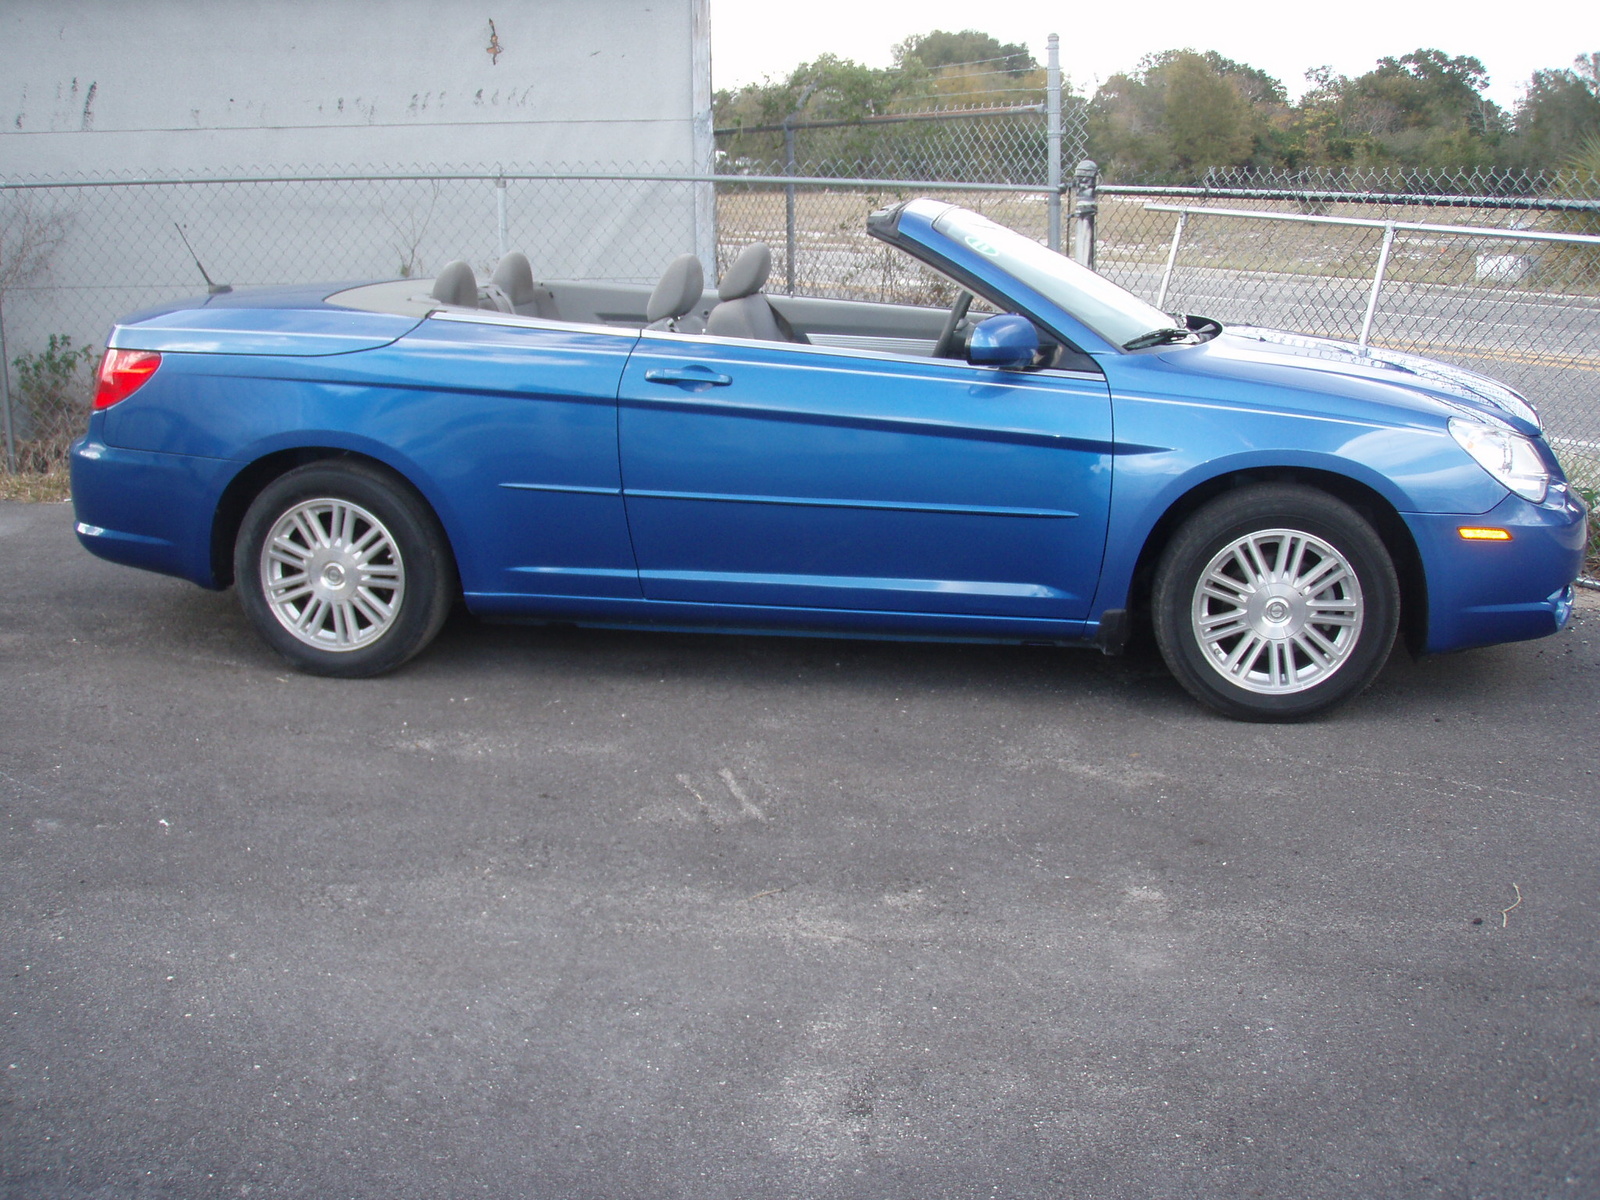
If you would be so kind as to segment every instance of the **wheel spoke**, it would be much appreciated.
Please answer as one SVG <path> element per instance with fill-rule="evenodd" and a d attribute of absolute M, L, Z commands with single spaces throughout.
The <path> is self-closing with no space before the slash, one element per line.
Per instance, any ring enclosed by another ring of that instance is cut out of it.
<path fill-rule="evenodd" d="M 291 516 L 290 521 L 292 528 L 299 533 L 302 541 L 309 551 L 313 551 L 317 548 L 326 545 L 320 526 L 309 512 L 297 510 Z"/>
<path fill-rule="evenodd" d="M 1341 562 L 1335 559 L 1323 558 L 1310 573 L 1294 580 L 1294 586 L 1304 594 L 1311 595 L 1323 592 L 1344 580 L 1349 574 L 1348 568 Z"/>
<path fill-rule="evenodd" d="M 357 539 L 349 543 L 350 549 L 359 560 L 363 560 L 370 555 L 372 545 L 382 539 L 384 548 L 388 545 L 387 538 L 383 529 L 375 524 L 369 524 L 365 532 Z"/>
<path fill-rule="evenodd" d="M 1250 574 L 1253 579 L 1259 581 L 1270 579 L 1272 573 L 1265 560 L 1259 538 L 1250 538 L 1245 543 L 1250 563 Z"/>
<path fill-rule="evenodd" d="M 310 558 L 309 548 L 283 534 L 274 538 L 269 544 L 269 549 L 275 560 L 290 566 L 303 568 L 304 563 Z"/>
<path fill-rule="evenodd" d="M 392 586 L 401 578 L 401 569 L 398 564 L 363 564 L 360 577 L 362 582 L 374 586 Z"/>
<path fill-rule="evenodd" d="M 342 504 L 335 507 L 334 512 L 339 531 L 336 542 L 350 548 L 355 540 L 355 530 L 357 515 L 355 508 L 347 504 Z"/>
<path fill-rule="evenodd" d="M 1300 578 L 1308 545 L 1307 538 L 1297 536 L 1294 540 L 1294 555 L 1283 572 L 1282 577 L 1291 580 L 1296 580 Z"/>
<path fill-rule="evenodd" d="M 1288 560 L 1294 548 L 1299 542 L 1298 538 L 1284 537 L 1277 540 L 1277 549 L 1270 575 L 1275 579 L 1281 579 L 1285 577 Z"/>
<path fill-rule="evenodd" d="M 314 597 L 301 609 L 298 620 L 294 623 L 302 635 L 313 635 L 321 630 L 323 618 L 327 607 L 326 601 L 320 598 Z"/>
<path fill-rule="evenodd" d="M 1235 581 L 1217 572 L 1213 572 L 1203 582 L 1204 593 L 1220 601 L 1242 607 L 1253 589 L 1243 587 Z"/>
<path fill-rule="evenodd" d="M 352 603 L 368 620 L 374 626 L 384 625 L 393 615 L 393 608 L 375 596 L 368 588 L 363 587 L 357 589 L 352 598 Z"/>
<path fill-rule="evenodd" d="M 270 599 L 276 604 L 290 603 L 311 593 L 312 589 L 307 578 L 302 574 L 301 576 L 272 581 L 268 586 Z"/>
<path fill-rule="evenodd" d="M 1252 632 L 1247 632 L 1240 640 L 1226 659 L 1225 665 L 1228 673 L 1236 675 L 1247 672 L 1265 643 L 1265 639 Z"/>
<path fill-rule="evenodd" d="M 1208 617 L 1198 622 L 1199 629 L 1206 641 L 1211 642 L 1221 640 L 1242 631 L 1248 627 L 1241 609 Z"/>
<path fill-rule="evenodd" d="M 1314 628 L 1308 627 L 1293 639 L 1297 645 L 1316 663 L 1322 666 L 1329 666 L 1337 657 L 1339 652 L 1337 647 Z"/>

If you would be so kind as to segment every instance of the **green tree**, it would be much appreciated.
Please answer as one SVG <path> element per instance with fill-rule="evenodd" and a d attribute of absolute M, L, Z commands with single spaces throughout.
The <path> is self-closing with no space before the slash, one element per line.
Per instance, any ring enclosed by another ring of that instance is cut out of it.
<path fill-rule="evenodd" d="M 1181 53 L 1166 67 L 1164 104 L 1166 132 L 1176 166 L 1199 175 L 1209 168 L 1240 165 L 1249 161 L 1254 147 L 1254 112 L 1239 88 L 1201 56 Z"/>
<path fill-rule="evenodd" d="M 1014 43 L 1003 44 L 991 35 L 976 30 L 968 29 L 955 33 L 935 29 L 928 34 L 912 35 L 896 45 L 894 51 L 896 65 L 905 69 L 914 61 L 927 70 L 956 65 L 983 64 L 995 70 L 1002 70 L 1013 75 L 1021 75 L 1039 68 L 1025 45 Z"/>
<path fill-rule="evenodd" d="M 829 54 L 801 65 L 783 79 L 716 93 L 713 118 L 720 133 L 719 150 L 737 169 L 750 173 L 781 170 L 785 159 L 784 123 L 796 127 L 797 161 L 804 171 L 853 174 L 870 166 L 874 173 L 918 177 L 1023 181 L 1042 178 L 1046 153 L 1040 121 L 1021 129 L 1010 117 L 955 122 L 948 120 L 885 123 L 875 119 L 919 113 L 1015 105 L 1044 99 L 1046 77 L 1022 45 L 1005 43 L 973 29 L 953 34 L 938 30 L 906 38 L 895 47 L 896 65 L 880 70 Z M 1082 99 L 1067 92 L 1063 104 L 1082 106 Z"/>
<path fill-rule="evenodd" d="M 1524 98 L 1517 105 L 1514 118 L 1516 157 L 1521 164 L 1533 168 L 1550 168 L 1579 154 L 1586 141 L 1600 139 L 1600 53 L 1578 56 L 1572 68 L 1535 71 Z"/>
<path fill-rule="evenodd" d="M 1113 178 L 1186 182 L 1212 169 L 1268 164 L 1272 158 L 1272 112 L 1285 106 L 1282 84 L 1264 73 L 1216 54 L 1176 50 L 1145 57 L 1132 74 L 1113 75 L 1097 92 L 1089 107 L 1089 152 Z"/>
<path fill-rule="evenodd" d="M 1430 168 L 1457 168 L 1490 165 L 1507 124 L 1503 111 L 1482 96 L 1490 80 L 1480 60 L 1469 56 L 1451 57 L 1436 49 L 1419 49 L 1401 56 L 1380 58 L 1375 69 L 1353 79 L 1323 72 L 1313 79 L 1319 85 L 1301 101 L 1302 119 L 1314 132 L 1303 139 L 1327 156 L 1320 161 Z"/>

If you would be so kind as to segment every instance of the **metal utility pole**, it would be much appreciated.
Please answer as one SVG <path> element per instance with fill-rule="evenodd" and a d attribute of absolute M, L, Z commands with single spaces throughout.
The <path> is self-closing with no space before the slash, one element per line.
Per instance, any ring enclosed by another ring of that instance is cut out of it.
<path fill-rule="evenodd" d="M 1059 56 L 1059 36 L 1053 32 L 1047 38 L 1047 95 L 1048 227 L 1048 248 L 1059 252 L 1061 248 L 1062 142 L 1061 82 Z"/>

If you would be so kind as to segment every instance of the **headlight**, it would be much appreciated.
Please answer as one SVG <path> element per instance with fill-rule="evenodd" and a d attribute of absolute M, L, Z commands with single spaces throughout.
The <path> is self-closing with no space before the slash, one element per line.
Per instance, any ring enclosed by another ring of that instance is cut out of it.
<path fill-rule="evenodd" d="M 1531 440 L 1508 429 L 1462 418 L 1452 418 L 1449 423 L 1450 433 L 1466 452 L 1498 481 L 1515 494 L 1534 503 L 1542 503 L 1546 496 L 1550 481 L 1550 475 L 1537 449 Z"/>

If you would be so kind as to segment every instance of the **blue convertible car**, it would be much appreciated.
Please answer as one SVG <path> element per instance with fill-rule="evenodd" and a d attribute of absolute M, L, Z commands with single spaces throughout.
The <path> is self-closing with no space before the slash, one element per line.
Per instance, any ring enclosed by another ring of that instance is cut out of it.
<path fill-rule="evenodd" d="M 524 256 L 509 255 L 482 286 L 463 262 L 434 279 L 219 295 L 135 315 L 113 329 L 87 434 L 73 449 L 73 490 L 81 542 L 99 556 L 220 588 L 232 583 L 260 635 L 301 669 L 357 677 L 395 668 L 427 645 L 456 599 L 484 618 L 1095 646 L 1112 654 L 1145 622 L 1178 680 L 1200 700 L 1241 719 L 1294 720 L 1357 694 L 1378 673 L 1398 636 L 1423 653 L 1550 635 L 1567 622 L 1587 524 L 1528 403 L 1493 380 L 1417 357 L 1164 313 L 1037 243 L 958 207 L 918 199 L 872 215 L 869 231 L 949 283 L 949 309 L 764 294 L 769 252 L 752 245 L 709 292 L 693 257 L 673 262 L 657 287 L 538 281 Z"/>

